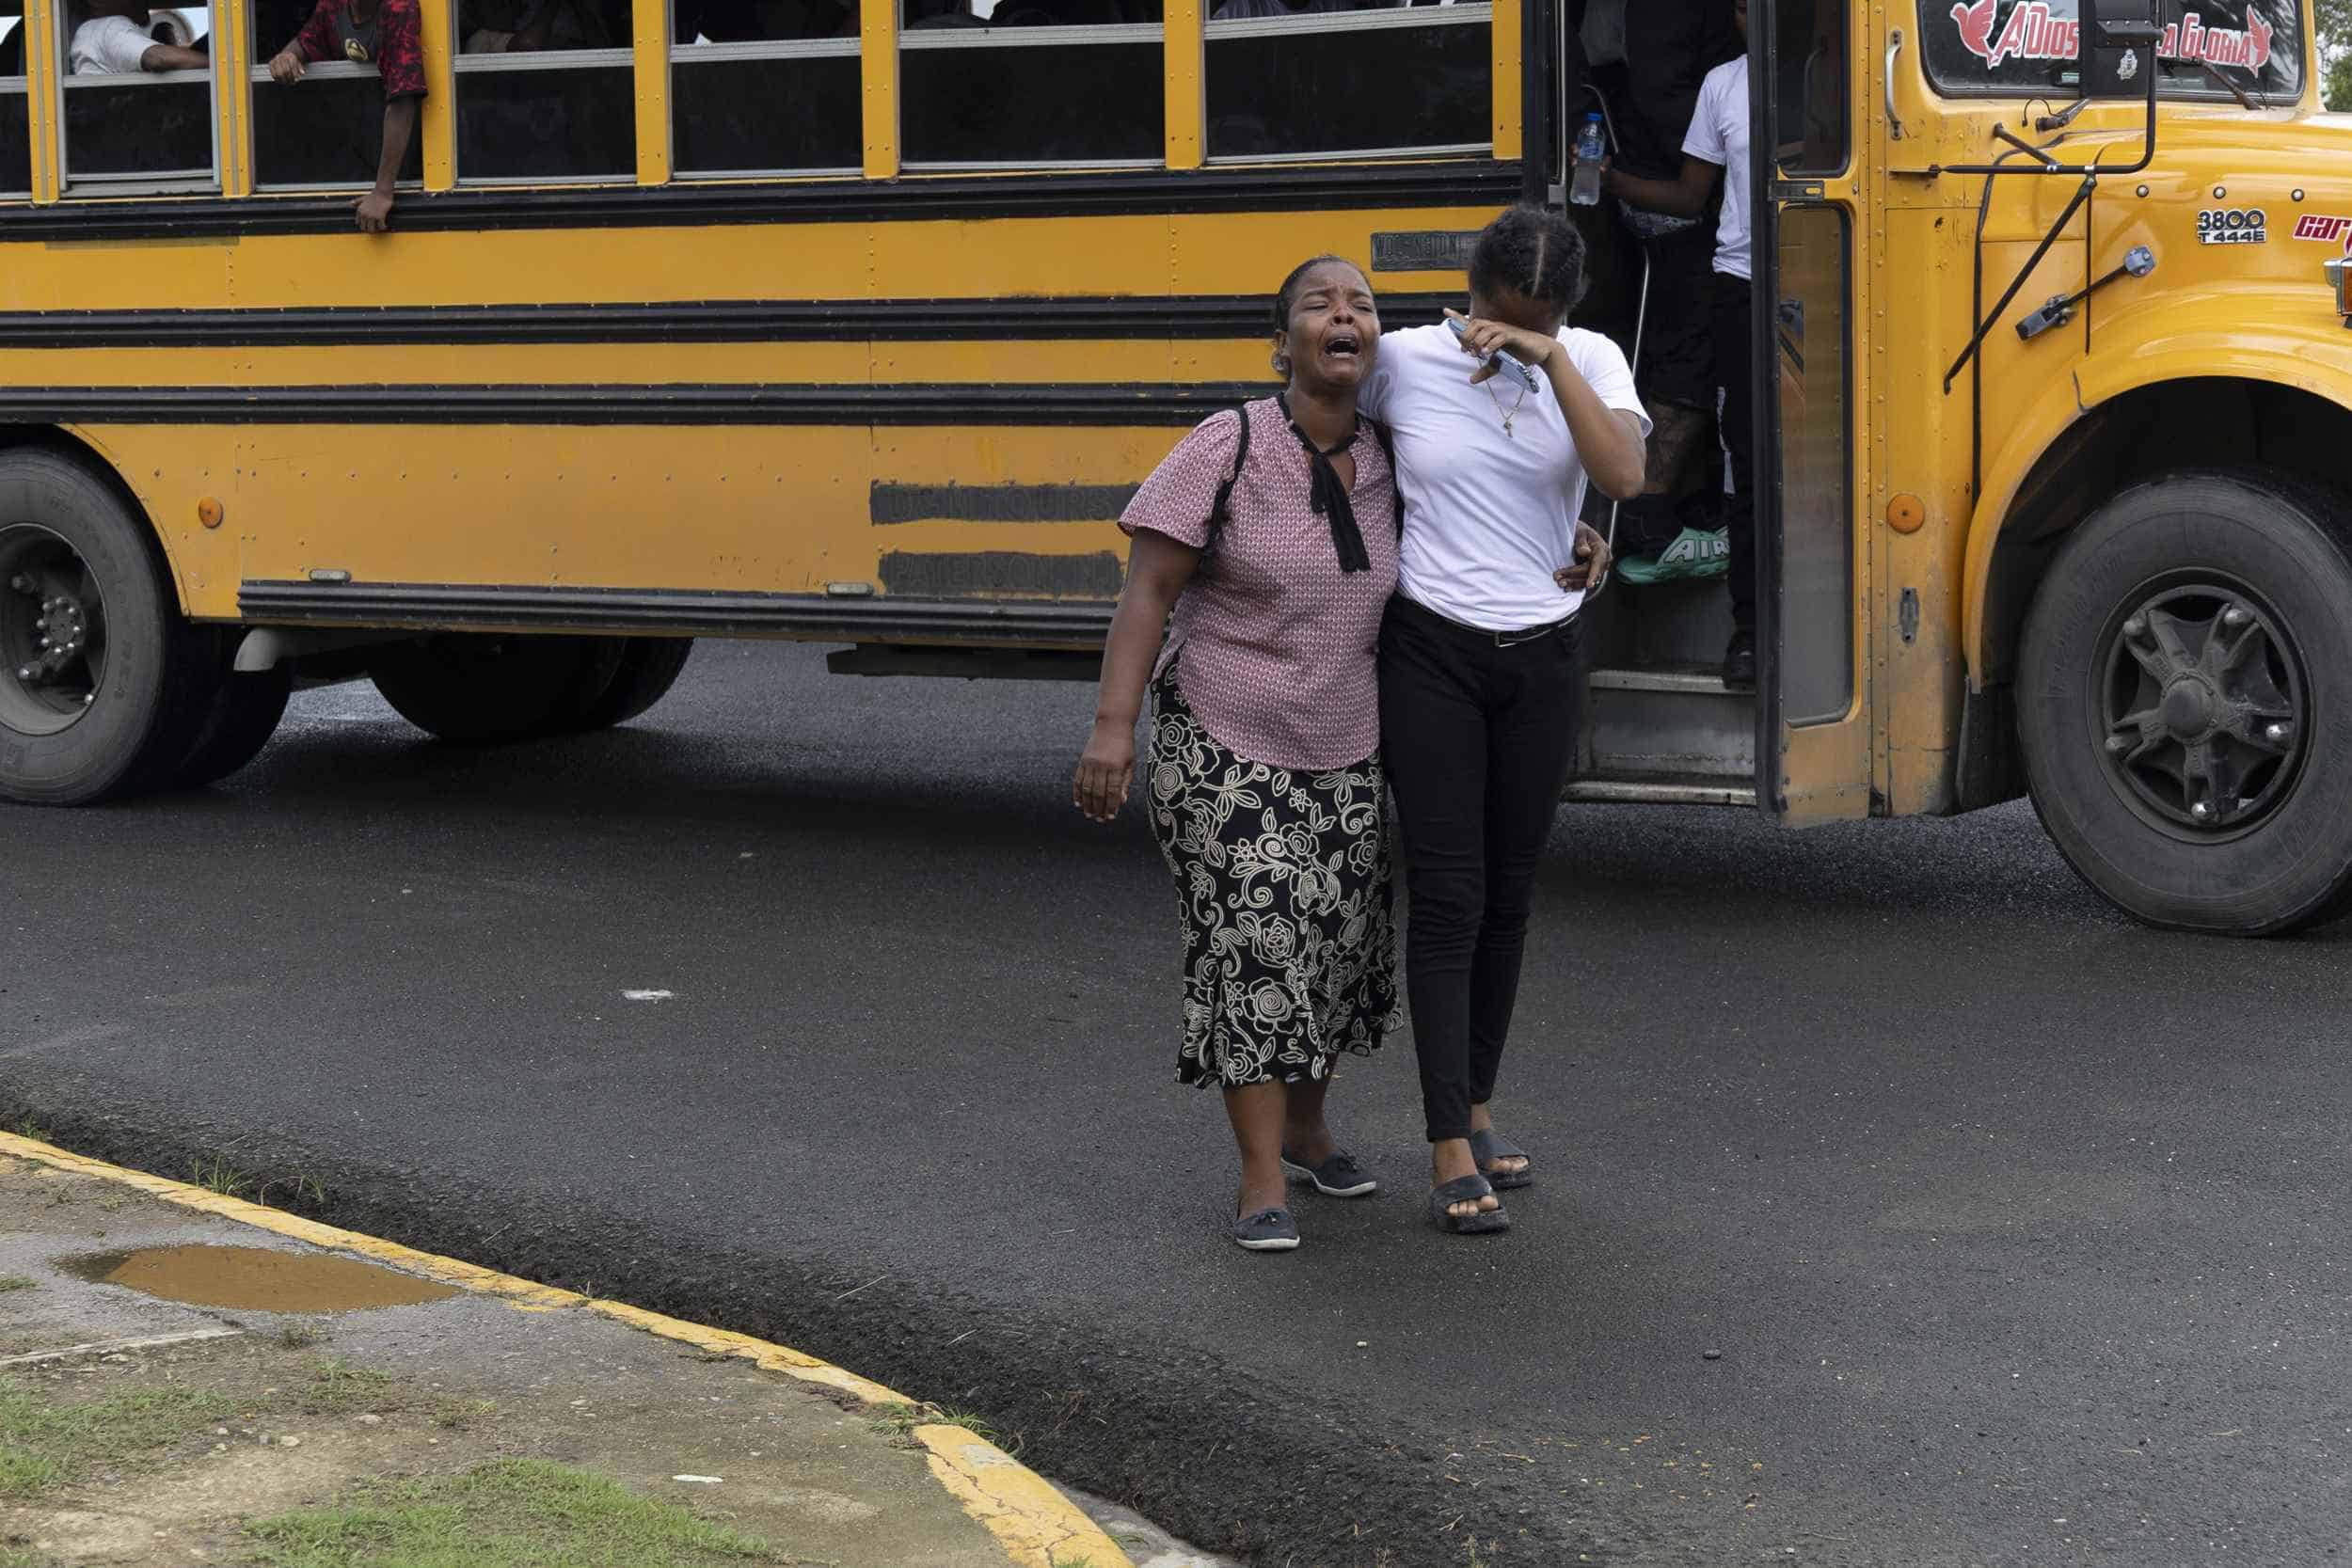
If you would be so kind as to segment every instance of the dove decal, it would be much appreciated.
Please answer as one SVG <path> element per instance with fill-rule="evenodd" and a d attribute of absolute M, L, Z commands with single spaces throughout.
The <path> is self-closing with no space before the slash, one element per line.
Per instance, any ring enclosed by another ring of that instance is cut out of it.
<path fill-rule="evenodd" d="M 1977 0 L 1973 5 L 1954 4 L 1950 13 L 1963 43 L 1974 54 L 1986 61 L 1988 69 L 1997 63 L 1993 52 L 1992 33 L 1997 0 Z"/>

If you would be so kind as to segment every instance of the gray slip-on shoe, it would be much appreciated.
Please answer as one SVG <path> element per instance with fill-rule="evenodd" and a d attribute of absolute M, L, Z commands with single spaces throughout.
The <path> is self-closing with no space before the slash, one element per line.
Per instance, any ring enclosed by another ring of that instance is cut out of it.
<path fill-rule="evenodd" d="M 1286 1209 L 1276 1208 L 1259 1211 L 1237 1218 L 1232 1224 L 1232 1238 L 1237 1244 L 1248 1251 L 1295 1250 L 1300 1243 L 1299 1232 L 1294 1218 Z"/>
<path fill-rule="evenodd" d="M 1285 1148 L 1280 1155 L 1281 1164 L 1288 1176 L 1311 1181 L 1317 1192 L 1327 1196 L 1350 1198 L 1367 1196 L 1377 1190 L 1378 1183 L 1351 1155 L 1343 1150 L 1336 1150 L 1319 1165 L 1310 1165 Z"/>

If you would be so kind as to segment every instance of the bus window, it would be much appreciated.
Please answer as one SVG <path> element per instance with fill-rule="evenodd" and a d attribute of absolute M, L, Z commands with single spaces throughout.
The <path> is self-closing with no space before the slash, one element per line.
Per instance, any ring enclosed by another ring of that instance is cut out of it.
<path fill-rule="evenodd" d="M 634 77 L 630 7 L 627 0 L 455 0 L 457 177 L 468 183 L 630 181 L 635 175 Z"/>
<path fill-rule="evenodd" d="M 679 1 L 675 8 L 671 91 L 674 165 L 682 177 L 859 172 L 862 154 L 861 80 L 857 6 L 849 0 Z"/>
<path fill-rule="evenodd" d="M 1781 533 L 1781 684 L 1785 718 L 1792 725 L 1832 722 L 1845 716 L 1854 689 L 1852 646 L 1853 550 L 1849 497 L 1849 298 L 1851 245 L 1845 213 L 1833 206 L 1791 205 L 1780 213 L 1778 230 L 1779 298 L 1773 320 L 1780 394 Z"/>
<path fill-rule="evenodd" d="M 300 81 L 283 85 L 273 78 L 269 61 L 291 47 L 315 10 L 315 0 L 248 0 L 254 66 L 250 76 L 256 185 L 262 189 L 356 189 L 373 184 L 378 168 L 385 110 L 384 83 L 377 64 L 329 58 L 306 64 Z M 421 135 L 412 134 L 399 177 L 403 189 L 421 185 Z"/>
<path fill-rule="evenodd" d="M 68 187 L 81 194 L 108 194 L 127 189 L 199 189 L 218 186 L 211 63 L 211 7 L 147 8 L 118 0 L 84 0 L 80 5 L 57 8 L 65 23 L 58 33 Z"/>
<path fill-rule="evenodd" d="M 31 190 L 29 104 L 24 57 L 23 0 L 11 0 L 0 8 L 0 199 L 26 198 Z"/>
<path fill-rule="evenodd" d="M 1782 144 L 1777 150 L 1779 166 L 1790 173 L 1833 174 L 1843 170 L 1848 160 L 1847 6 L 1841 0 L 1783 0 L 1774 9 L 1780 80 L 1778 84 Z"/>
<path fill-rule="evenodd" d="M 1921 0 L 1919 13 L 1922 56 L 1930 81 L 1940 93 L 2023 97 L 2044 92 L 2074 98 L 2082 82 L 2076 62 L 2084 8 L 2080 0 Z M 2167 97 L 2229 99 L 2239 89 L 2280 104 L 2299 96 L 2304 51 L 2303 8 L 2297 0 L 2203 0 L 2199 4 L 2158 7 L 2157 20 L 2165 29 L 2156 49 L 2158 90 Z"/>
<path fill-rule="evenodd" d="M 1310 0 L 1295 10 L 1279 0 L 1216 0 L 1206 28 L 1207 153 L 1215 161 L 1375 153 L 1484 151 L 1492 146 L 1490 3 L 1369 8 L 1353 0 Z"/>
<path fill-rule="evenodd" d="M 1058 165 L 1157 165 L 1164 160 L 1162 9 L 1160 0 L 901 0 L 901 142 L 905 162 L 938 168 Z"/>

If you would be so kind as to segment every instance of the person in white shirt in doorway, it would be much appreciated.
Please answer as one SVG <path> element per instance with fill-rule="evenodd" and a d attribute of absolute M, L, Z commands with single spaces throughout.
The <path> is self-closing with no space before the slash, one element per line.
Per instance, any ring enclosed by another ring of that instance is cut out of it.
<path fill-rule="evenodd" d="M 1750 91 L 1748 58 L 1744 55 L 1714 68 L 1706 78 L 1684 142 L 1681 172 L 1674 182 L 1645 179 L 1605 167 L 1604 187 L 1630 205 L 1689 216 L 1703 214 L 1722 182 L 1711 305 L 1720 433 L 1730 472 L 1723 514 L 1729 550 L 1728 583 L 1735 624 L 1722 675 L 1727 687 L 1753 688 L 1756 679 L 1755 536 L 1753 497 L 1753 388 L 1751 384 Z M 1742 39 L 1747 38 L 1747 0 L 1734 0 L 1733 15 Z"/>
<path fill-rule="evenodd" d="M 1601 536 L 1578 521 L 1589 478 L 1605 495 L 1622 499 L 1642 490 L 1649 424 L 1624 354 L 1606 337 L 1562 325 L 1584 287 L 1584 243 L 1560 212 L 1518 206 L 1481 231 L 1469 266 L 1470 313 L 1456 322 L 1385 334 L 1358 406 L 1391 429 L 1403 510 L 1399 584 L 1378 633 L 1381 747 L 1398 808 L 1409 893 L 1406 976 L 1433 1166 L 1429 1218 L 1451 1233 L 1497 1232 L 1509 1225 L 1494 1191 L 1532 1184 L 1530 1156 L 1496 1132 L 1489 1107 L 1517 992 L 1535 871 L 1577 740 L 1581 694 L 1576 612 L 1609 560 Z M 1534 387 L 1499 370 L 1494 354 L 1507 353 L 1535 372 Z"/>
<path fill-rule="evenodd" d="M 155 72 L 182 70 L 210 70 L 210 57 L 202 51 L 158 40 L 151 30 L 154 25 L 151 8 L 121 0 L 86 0 L 81 8 L 87 17 L 72 32 L 70 57 L 72 71 L 78 74 Z"/>

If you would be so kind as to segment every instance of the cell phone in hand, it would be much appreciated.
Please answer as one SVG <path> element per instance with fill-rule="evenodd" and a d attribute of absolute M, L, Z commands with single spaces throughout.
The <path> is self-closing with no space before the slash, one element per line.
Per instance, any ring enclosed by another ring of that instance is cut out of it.
<path fill-rule="evenodd" d="M 1488 355 L 1484 363 L 1496 365 L 1500 371 L 1513 374 L 1531 391 L 1537 389 L 1539 383 L 1536 373 L 1529 367 L 1507 352 L 1497 351 Z M 1465 323 L 1457 318 L 1447 316 L 1446 323 L 1459 341 L 1466 336 Z"/>

